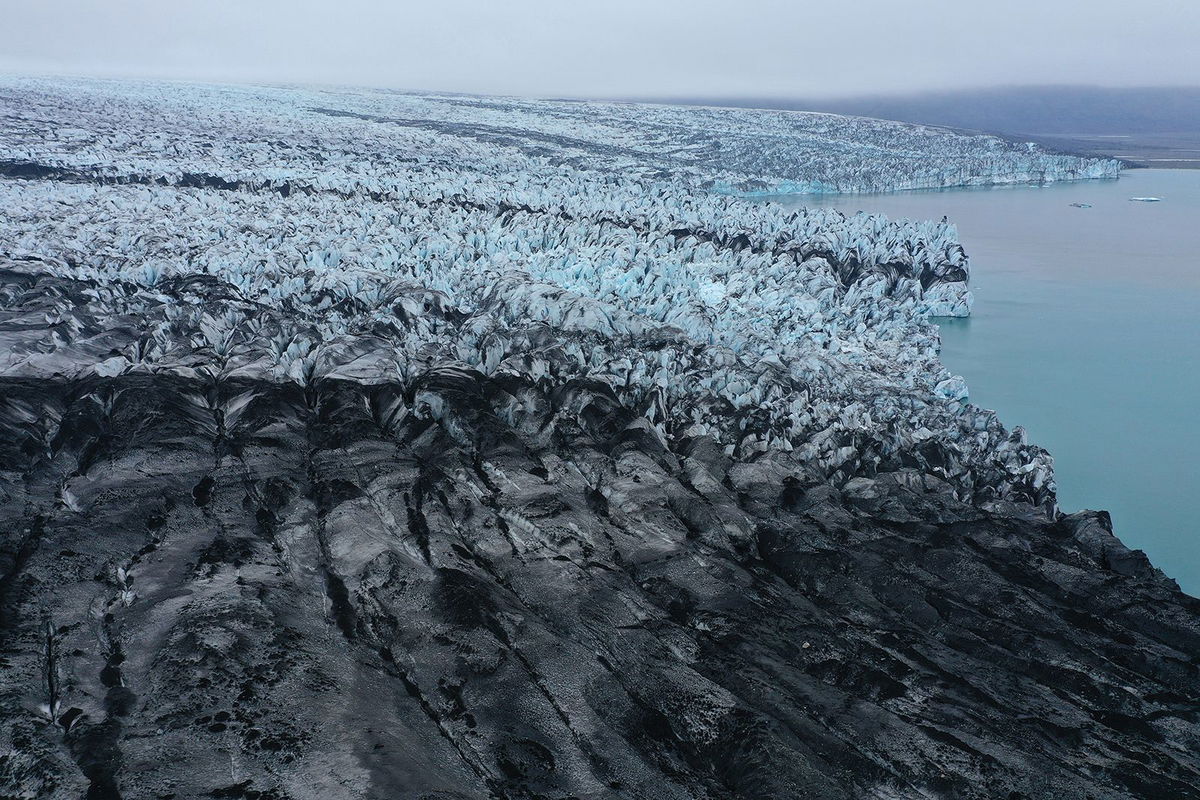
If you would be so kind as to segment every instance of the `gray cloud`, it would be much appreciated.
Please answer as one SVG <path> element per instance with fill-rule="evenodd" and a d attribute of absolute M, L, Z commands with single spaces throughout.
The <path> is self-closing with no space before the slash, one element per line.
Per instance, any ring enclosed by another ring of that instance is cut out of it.
<path fill-rule="evenodd" d="M 1196 84 L 1200 79 L 1200 3 L 1193 0 L 957 0 L 823 0 L 814 3 L 777 0 L 607 0 L 591 3 L 544 0 L 437 0 L 427 3 L 362 0 L 0 0 L 0 17 L 8 30 L 0 44 L 0 71 L 247 81 L 338 83 L 456 91 L 579 96 L 815 96 L 1023 83 L 1087 83 L 1113 85 Z"/>

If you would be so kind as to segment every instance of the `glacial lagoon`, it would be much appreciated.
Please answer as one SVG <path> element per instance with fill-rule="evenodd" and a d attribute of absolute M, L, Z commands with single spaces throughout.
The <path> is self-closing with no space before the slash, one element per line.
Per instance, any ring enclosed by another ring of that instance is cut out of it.
<path fill-rule="evenodd" d="M 943 363 L 966 378 L 972 403 L 996 410 L 1007 426 L 1024 425 L 1030 438 L 1053 453 L 1061 507 L 1068 512 L 1090 507 L 1110 510 L 1117 535 L 1130 547 L 1145 549 L 1152 561 L 1192 595 L 1200 595 L 1200 527 L 1196 507 L 1200 502 L 1200 369 L 1200 170 L 1129 170 L 1120 179 L 1039 186 L 906 192 L 874 195 L 773 198 L 785 203 L 831 206 L 850 214 L 860 210 L 897 217 L 951 219 L 970 257 L 975 305 L 971 319 L 940 319 Z M 1158 197 L 1161 203 L 1131 202 L 1131 197 Z"/>

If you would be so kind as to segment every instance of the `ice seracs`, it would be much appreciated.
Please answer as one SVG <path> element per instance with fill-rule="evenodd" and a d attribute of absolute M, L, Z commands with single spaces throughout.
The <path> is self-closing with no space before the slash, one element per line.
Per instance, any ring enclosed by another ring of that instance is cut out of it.
<path fill-rule="evenodd" d="M 13 110 L 0 132 L 0 230 L 10 282 L 4 314 L 23 322 L 5 335 L 4 375 L 169 373 L 206 381 L 212 374 L 309 384 L 323 380 L 410 384 L 426 371 L 452 368 L 517 374 L 554 385 L 596 379 L 614 387 L 620 400 L 640 409 L 657 437 L 709 436 L 738 457 L 769 453 L 835 483 L 909 465 L 936 471 L 966 499 L 1053 505 L 1053 487 L 1044 450 L 1012 439 L 993 414 L 968 405 L 965 387 L 939 363 L 937 334 L 928 317 L 969 314 L 968 263 L 953 225 L 749 202 L 738 194 L 811 189 L 856 191 L 1108 175 L 1109 165 L 931 128 L 825 115 L 356 92 L 7 79 L 0 95 Z"/>

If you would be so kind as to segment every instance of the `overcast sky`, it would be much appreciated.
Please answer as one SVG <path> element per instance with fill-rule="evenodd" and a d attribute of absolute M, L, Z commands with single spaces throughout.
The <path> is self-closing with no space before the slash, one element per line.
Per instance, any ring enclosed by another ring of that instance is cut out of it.
<path fill-rule="evenodd" d="M 15 72 L 364 85 L 417 89 L 552 96 L 696 96 L 809 97 L 1009 84 L 1197 85 L 1200 81 L 1200 0 L 651 0 L 253 0 L 0 0 L 0 71 Z"/>

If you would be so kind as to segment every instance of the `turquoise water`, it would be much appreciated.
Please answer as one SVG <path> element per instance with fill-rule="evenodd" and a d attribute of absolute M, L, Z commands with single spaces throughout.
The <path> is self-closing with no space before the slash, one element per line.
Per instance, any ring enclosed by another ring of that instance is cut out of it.
<path fill-rule="evenodd" d="M 1127 545 L 1142 549 L 1188 593 L 1200 596 L 1200 367 L 1200 170 L 1135 170 L 1117 180 L 1032 187 L 911 192 L 886 195 L 788 198 L 785 203 L 833 206 L 849 213 L 861 210 L 897 217 L 936 218 L 946 215 L 956 224 L 971 261 L 975 307 L 971 319 L 941 321 L 942 359 L 950 370 L 966 377 L 973 403 L 996 410 L 1009 428 L 1019 424 L 1054 456 L 1062 509 L 1108 509 L 1116 532 Z M 1129 202 L 1133 196 L 1160 196 L 1159 203 Z M 1091 208 L 1071 207 L 1076 202 L 1093 204 Z"/>

